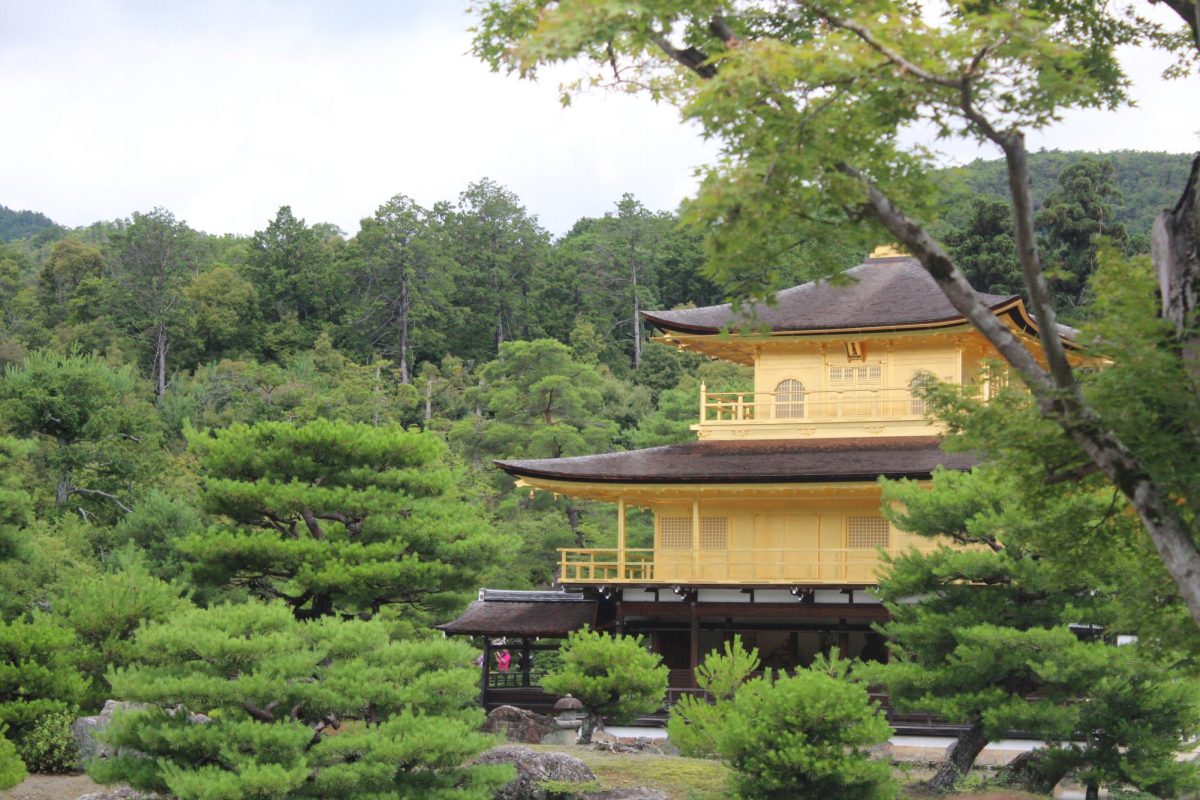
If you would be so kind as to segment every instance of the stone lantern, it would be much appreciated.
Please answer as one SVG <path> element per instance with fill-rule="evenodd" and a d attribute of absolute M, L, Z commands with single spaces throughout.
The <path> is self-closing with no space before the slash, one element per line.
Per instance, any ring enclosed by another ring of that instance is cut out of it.
<path fill-rule="evenodd" d="M 554 709 L 556 713 L 556 723 L 563 730 L 578 729 L 582 723 L 584 716 L 584 705 L 570 694 L 566 694 L 554 704 Z"/>

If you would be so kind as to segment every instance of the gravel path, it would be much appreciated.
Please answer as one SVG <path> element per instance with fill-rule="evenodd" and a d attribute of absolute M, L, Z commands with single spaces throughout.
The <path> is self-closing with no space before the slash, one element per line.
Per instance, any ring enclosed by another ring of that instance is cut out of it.
<path fill-rule="evenodd" d="M 85 775 L 52 776 L 44 775 L 32 775 L 18 786 L 6 791 L 0 791 L 0 800 L 74 800 L 84 794 L 100 791 L 103 787 L 95 783 Z"/>

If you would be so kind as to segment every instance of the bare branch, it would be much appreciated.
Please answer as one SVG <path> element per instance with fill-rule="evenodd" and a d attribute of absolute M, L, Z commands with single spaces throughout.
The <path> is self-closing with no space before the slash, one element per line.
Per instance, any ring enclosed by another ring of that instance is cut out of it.
<path fill-rule="evenodd" d="M 117 496 L 107 492 L 99 490 L 77 487 L 73 487 L 68 491 L 68 496 L 75 494 L 82 494 L 102 497 L 111 501 L 126 513 L 131 513 L 132 509 L 121 501 Z"/>

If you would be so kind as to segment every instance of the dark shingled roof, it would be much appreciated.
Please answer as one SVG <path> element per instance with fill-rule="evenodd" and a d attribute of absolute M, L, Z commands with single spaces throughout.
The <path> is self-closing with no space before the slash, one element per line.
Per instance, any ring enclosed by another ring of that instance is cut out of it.
<path fill-rule="evenodd" d="M 928 478 L 936 466 L 965 470 L 974 466 L 978 460 L 970 454 L 949 454 L 943 451 L 938 437 L 899 437 L 799 440 L 703 441 L 631 451 L 565 458 L 494 462 L 502 469 L 515 476 L 587 482 L 670 483 L 722 483 L 872 481 L 881 476 L 892 478 Z"/>
<path fill-rule="evenodd" d="M 586 626 L 592 626 L 595 622 L 597 603 L 576 593 L 537 591 L 520 591 L 481 589 L 480 600 L 473 602 L 457 619 L 436 627 L 449 634 L 499 636 L 523 636 L 560 637 Z"/>
<path fill-rule="evenodd" d="M 730 304 L 671 311 L 644 312 L 645 319 L 665 330 L 686 333 L 716 333 L 727 327 L 735 328 L 742 324 L 763 325 L 776 332 L 874 328 L 955 322 L 965 319 L 950 303 L 936 283 L 916 259 L 908 255 L 872 259 L 845 272 L 854 279 L 850 284 L 836 286 L 827 281 L 811 282 L 775 293 L 775 305 L 757 304 L 754 317 L 735 314 Z M 995 311 L 1019 299 L 1018 295 L 980 294 L 986 304 Z"/>

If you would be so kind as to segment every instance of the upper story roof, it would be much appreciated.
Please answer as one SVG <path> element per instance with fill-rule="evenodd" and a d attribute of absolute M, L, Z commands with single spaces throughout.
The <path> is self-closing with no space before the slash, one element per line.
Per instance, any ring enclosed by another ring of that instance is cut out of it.
<path fill-rule="evenodd" d="M 791 439 L 756 441 L 701 441 L 630 451 L 575 457 L 524 460 L 496 461 L 496 465 L 517 478 L 568 481 L 671 484 L 682 483 L 759 483 L 874 482 L 878 477 L 928 479 L 937 467 L 969 471 L 977 462 L 975 455 L 944 452 L 939 437 L 899 437 L 887 439 Z"/>
<path fill-rule="evenodd" d="M 774 334 L 796 334 L 844 331 L 881 331 L 940 327 L 966 323 L 965 318 L 951 304 L 935 281 L 915 258 L 906 254 L 870 258 L 862 264 L 844 272 L 851 282 L 835 284 L 828 280 L 814 281 L 777 292 L 774 304 L 762 303 L 737 311 L 729 304 L 677 310 L 643 312 L 647 320 L 664 331 L 688 334 L 714 334 L 741 326 L 764 327 Z M 1025 309 L 1019 295 L 998 295 L 981 293 L 981 298 L 995 314 L 1009 312 L 1018 326 L 1035 333 L 1035 322 Z M 1060 325 L 1060 334 L 1069 337 L 1073 331 Z"/>

